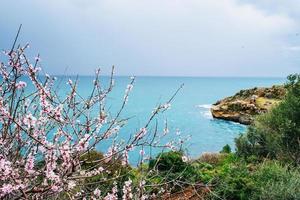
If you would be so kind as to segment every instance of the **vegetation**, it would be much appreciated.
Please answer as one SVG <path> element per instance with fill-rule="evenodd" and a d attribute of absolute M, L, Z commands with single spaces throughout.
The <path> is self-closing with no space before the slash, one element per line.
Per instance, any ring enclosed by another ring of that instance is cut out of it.
<path fill-rule="evenodd" d="M 195 184 L 201 183 L 210 190 L 209 192 L 201 193 L 203 199 L 220 199 L 245 200 L 247 199 L 258 200 L 262 199 L 267 200 L 293 200 L 300 199 L 300 103 L 300 75 L 292 75 L 288 77 L 288 81 L 285 86 L 288 92 L 284 99 L 275 107 L 269 112 L 258 117 L 253 125 L 249 126 L 248 131 L 236 139 L 236 145 L 237 151 L 232 153 L 229 145 L 224 146 L 220 153 L 204 153 L 200 158 L 191 161 L 183 162 L 182 157 L 184 157 L 183 152 L 168 152 L 158 155 L 156 159 L 151 160 L 148 167 L 152 170 L 156 170 L 160 179 L 172 177 L 172 180 L 178 180 Z M 181 195 L 186 194 L 183 188 Z M 176 176 L 181 178 L 173 178 Z"/>
<path fill-rule="evenodd" d="M 250 199 L 253 200 L 268 199 L 284 200 L 288 199 L 293 200 L 300 199 L 300 171 L 298 167 L 294 167 L 280 162 L 276 160 L 265 159 L 262 163 L 254 157 L 249 157 L 247 160 L 234 153 L 223 154 L 221 153 L 215 153 L 210 156 L 206 155 L 196 160 L 185 163 L 181 173 L 185 173 L 185 181 L 191 184 L 203 183 L 204 186 L 209 188 L 210 192 L 202 194 L 202 199 L 211 199 L 246 200 Z M 180 173 L 180 171 L 169 171 L 175 166 L 171 163 L 166 161 L 168 168 L 169 176 Z M 172 159 L 180 153 L 176 152 L 170 152 L 165 154 L 164 159 Z M 159 175 L 162 180 L 166 177 L 164 169 Z M 184 185 L 179 188 L 173 187 L 174 191 L 183 191 Z M 153 178 L 152 183 L 157 183 Z M 218 155 L 219 159 L 215 159 Z"/>
<path fill-rule="evenodd" d="M 260 157 L 260 158 L 265 157 L 272 159 L 277 159 L 284 162 L 289 162 L 299 166 L 300 162 L 300 93 L 300 75 L 292 75 L 288 77 L 288 82 L 286 85 L 288 92 L 284 100 L 276 107 L 269 112 L 258 117 L 253 125 L 250 126 L 247 133 L 236 139 L 237 153 L 242 156 L 249 156 L 254 155 Z"/>
<path fill-rule="evenodd" d="M 221 153 L 231 153 L 231 148 L 227 143 L 222 149 L 220 152 Z"/>

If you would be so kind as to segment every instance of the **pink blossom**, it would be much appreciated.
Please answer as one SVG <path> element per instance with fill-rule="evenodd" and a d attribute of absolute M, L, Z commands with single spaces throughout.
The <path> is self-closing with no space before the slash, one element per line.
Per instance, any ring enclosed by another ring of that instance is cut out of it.
<path fill-rule="evenodd" d="M 107 121 L 107 116 L 105 112 L 103 111 L 101 111 L 100 114 L 99 119 L 99 123 L 102 124 L 106 123 Z"/>
<path fill-rule="evenodd" d="M 63 167 L 67 167 L 67 168 L 71 166 L 71 153 L 70 146 L 68 142 L 67 142 L 63 144 L 60 150 L 60 152 L 62 156 L 63 161 L 62 165 Z"/>
<path fill-rule="evenodd" d="M 104 168 L 103 167 L 99 167 L 98 170 L 100 173 L 104 171 Z"/>
<path fill-rule="evenodd" d="M 39 67 L 33 67 L 31 64 L 28 69 L 29 69 L 29 73 L 31 74 L 35 74 L 40 71 L 41 71 L 41 68 Z"/>
<path fill-rule="evenodd" d="M 77 151 L 83 151 L 87 149 L 88 148 L 90 135 L 86 134 L 85 134 L 83 138 L 79 141 L 76 147 Z"/>
<path fill-rule="evenodd" d="M 23 81 L 19 81 L 16 85 L 17 90 L 18 89 L 22 89 L 26 87 L 27 85 L 27 83 Z"/>
<path fill-rule="evenodd" d="M 128 84 L 126 88 L 126 89 L 125 93 L 129 93 L 133 88 L 133 85 L 132 84 Z"/>
<path fill-rule="evenodd" d="M 35 56 L 35 61 L 38 62 L 42 59 L 38 56 L 36 58 Z"/>
<path fill-rule="evenodd" d="M 114 182 L 114 187 L 112 189 L 112 193 L 108 193 L 104 198 L 104 200 L 118 200 L 118 196 L 117 195 L 118 191 L 116 182 Z"/>
<path fill-rule="evenodd" d="M 27 171 L 27 173 L 32 174 L 34 173 L 34 169 L 33 171 L 34 165 L 34 161 L 35 159 L 33 155 L 31 154 L 30 153 L 27 159 L 27 161 L 25 165 L 25 171 Z"/>
<path fill-rule="evenodd" d="M 147 133 L 147 129 L 145 128 L 141 128 L 139 132 L 136 134 L 135 139 L 138 140 L 142 139 L 146 134 Z"/>
<path fill-rule="evenodd" d="M 54 151 L 52 150 L 47 150 L 45 158 L 46 162 L 46 168 L 45 172 L 46 176 L 49 180 L 56 181 L 58 182 L 59 181 L 59 177 L 54 171 L 57 167 L 57 162 L 56 164 L 57 158 Z"/>
<path fill-rule="evenodd" d="M 145 152 L 144 150 L 140 150 L 139 154 L 142 156 L 144 156 Z"/>
<path fill-rule="evenodd" d="M 61 114 L 63 107 L 64 106 L 60 105 L 56 107 L 53 111 L 54 118 L 59 121 L 60 121 L 64 120 L 62 118 L 62 114 Z"/>
<path fill-rule="evenodd" d="M 128 96 L 130 92 L 133 88 L 133 85 L 132 84 L 128 84 L 125 90 L 124 100 L 126 104 L 128 100 Z"/>
<path fill-rule="evenodd" d="M 51 188 L 52 191 L 57 192 L 61 190 L 57 185 L 52 185 Z"/>
<path fill-rule="evenodd" d="M 100 197 L 101 193 L 101 191 L 97 188 L 96 188 L 93 193 L 96 197 Z"/>
<path fill-rule="evenodd" d="M 4 196 L 11 193 L 14 189 L 14 187 L 10 184 L 3 184 L 3 185 L 1 189 L 1 194 L 2 192 L 1 196 Z"/>
<path fill-rule="evenodd" d="M 23 119 L 23 123 L 27 126 L 28 126 L 28 128 L 32 127 L 36 125 L 36 121 L 37 121 L 35 117 L 30 113 L 26 115 Z"/>
<path fill-rule="evenodd" d="M 4 119 L 10 118 L 10 114 L 9 114 L 8 110 L 4 104 L 3 99 L 4 98 L 0 97 L 0 117 L 1 121 Z"/>
<path fill-rule="evenodd" d="M 5 178 L 11 174 L 13 170 L 12 169 L 11 162 L 6 160 L 1 154 L 0 157 L 0 174 L 1 174 L 0 178 L 1 180 L 5 180 Z"/>
<path fill-rule="evenodd" d="M 107 163 L 111 160 L 113 156 L 117 151 L 118 150 L 117 147 L 113 146 L 114 147 L 109 147 L 108 151 L 104 156 L 104 161 Z"/>
<path fill-rule="evenodd" d="M 188 161 L 188 157 L 186 156 L 182 156 L 182 160 L 183 162 L 187 162 Z"/>
<path fill-rule="evenodd" d="M 123 191 L 123 195 L 122 198 L 123 200 L 132 199 L 133 197 L 131 186 L 132 182 L 130 178 L 128 181 L 125 181 L 122 191 Z"/>
<path fill-rule="evenodd" d="M 74 188 L 76 186 L 76 182 L 74 181 L 69 181 L 68 186 L 69 191 L 70 190 Z"/>
<path fill-rule="evenodd" d="M 104 198 L 104 200 L 118 200 L 118 196 L 117 198 L 116 194 L 114 194 L 108 193 Z"/>
<path fill-rule="evenodd" d="M 123 154 L 122 161 L 121 163 L 123 166 L 128 165 L 128 159 L 129 155 L 128 157 L 128 152 L 126 149 Z"/>
<path fill-rule="evenodd" d="M 23 189 L 26 187 L 24 184 L 19 184 L 14 186 L 14 190 Z M 16 182 L 18 182 L 17 180 Z"/>
<path fill-rule="evenodd" d="M 170 109 L 171 108 L 171 104 L 169 103 L 165 103 L 167 104 L 163 104 L 161 107 L 161 108 L 166 109 Z"/>

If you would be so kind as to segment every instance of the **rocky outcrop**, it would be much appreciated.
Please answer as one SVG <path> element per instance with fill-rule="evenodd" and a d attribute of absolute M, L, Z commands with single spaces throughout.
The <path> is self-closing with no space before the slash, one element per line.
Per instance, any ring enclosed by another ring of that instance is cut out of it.
<path fill-rule="evenodd" d="M 275 105 L 279 103 L 285 95 L 286 89 L 282 86 L 273 86 L 269 88 L 254 88 L 240 91 L 233 96 L 225 98 L 217 102 L 212 106 L 211 111 L 213 117 L 226 120 L 237 122 L 248 125 L 252 123 L 256 115 L 267 112 L 271 108 Z"/>

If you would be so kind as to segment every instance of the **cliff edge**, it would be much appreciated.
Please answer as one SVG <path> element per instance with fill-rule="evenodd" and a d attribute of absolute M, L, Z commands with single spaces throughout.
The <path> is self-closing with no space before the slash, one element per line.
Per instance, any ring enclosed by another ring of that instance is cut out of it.
<path fill-rule="evenodd" d="M 218 101 L 212 106 L 211 111 L 214 118 L 222 119 L 236 122 L 247 125 L 251 124 L 255 117 L 259 114 L 267 112 L 271 108 L 275 105 L 279 103 L 284 97 L 286 93 L 286 89 L 282 86 L 273 86 L 269 88 L 257 88 L 257 87 L 250 89 L 242 90 L 237 93 L 233 96 L 228 97 Z"/>

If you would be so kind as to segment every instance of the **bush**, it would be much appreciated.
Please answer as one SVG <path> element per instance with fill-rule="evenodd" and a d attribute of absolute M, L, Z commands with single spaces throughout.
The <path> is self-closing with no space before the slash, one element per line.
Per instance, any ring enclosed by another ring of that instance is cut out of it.
<path fill-rule="evenodd" d="M 201 180 L 204 183 L 209 183 L 215 182 L 216 179 L 224 169 L 225 168 L 229 165 L 236 162 L 238 158 L 233 154 L 231 153 L 227 154 L 213 153 L 204 153 L 206 154 L 202 154 L 200 158 L 196 160 L 192 163 L 195 167 L 198 173 L 200 174 Z"/>
<path fill-rule="evenodd" d="M 201 162 L 208 163 L 212 165 L 215 165 L 223 161 L 224 159 L 227 155 L 223 153 L 203 153 L 198 160 Z"/>
<path fill-rule="evenodd" d="M 240 163 L 236 163 L 226 164 L 221 167 L 218 173 L 215 178 L 215 182 L 216 186 L 210 196 L 211 199 L 220 199 L 235 200 L 239 199 L 243 200 L 244 199 L 248 199 L 255 190 L 255 183 L 251 176 L 251 173 L 246 164 L 242 162 L 238 162 Z"/>
<path fill-rule="evenodd" d="M 216 171 L 214 183 L 215 183 L 215 187 L 209 197 L 211 199 L 228 199 L 241 200 L 245 199 L 258 200 L 286 200 L 284 199 L 293 200 L 300 199 L 300 177 L 299 168 L 290 168 L 290 166 L 280 164 L 278 161 L 265 161 L 262 163 L 256 164 L 249 163 L 240 159 L 233 160 L 231 159 L 223 162 L 223 165 L 218 166 Z"/>
<path fill-rule="evenodd" d="M 158 185 L 164 181 L 170 184 L 164 185 L 166 190 L 168 190 L 171 192 L 180 190 L 188 186 L 188 185 L 201 182 L 203 177 L 198 165 L 195 163 L 189 161 L 185 161 L 183 152 L 179 151 L 172 151 L 168 152 L 161 153 L 154 159 L 150 160 L 149 165 L 149 172 L 148 179 L 152 185 Z M 155 186 L 151 190 L 155 191 Z"/>
<path fill-rule="evenodd" d="M 220 152 L 221 153 L 231 153 L 231 148 L 227 143 L 222 149 Z"/>
<path fill-rule="evenodd" d="M 172 152 L 174 151 L 172 151 L 168 152 L 161 153 L 154 159 L 150 160 L 149 164 L 149 168 L 152 169 L 154 168 L 158 170 L 159 171 L 169 171 L 174 173 L 178 172 L 182 172 L 188 165 L 187 163 L 183 162 L 183 156 L 184 156 L 182 152 L 178 151 Z"/>
<path fill-rule="evenodd" d="M 257 181 L 258 193 L 253 194 L 252 199 L 264 199 L 289 200 L 293 200 L 300 199 L 300 176 L 299 169 L 291 169 L 287 166 L 283 166 L 279 163 L 269 161 L 259 166 L 259 167 L 253 178 Z"/>
<path fill-rule="evenodd" d="M 295 164 L 300 164 L 300 115 L 300 75 L 293 75 L 288 77 L 288 82 L 286 85 L 288 92 L 283 101 L 269 112 L 258 117 L 254 123 L 249 128 L 246 135 L 242 135 L 236 139 L 237 152 L 239 155 L 246 156 L 255 155 L 259 157 L 268 157 L 274 159 L 291 162 Z"/>

